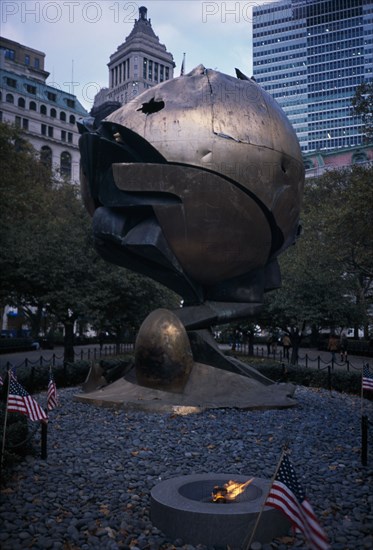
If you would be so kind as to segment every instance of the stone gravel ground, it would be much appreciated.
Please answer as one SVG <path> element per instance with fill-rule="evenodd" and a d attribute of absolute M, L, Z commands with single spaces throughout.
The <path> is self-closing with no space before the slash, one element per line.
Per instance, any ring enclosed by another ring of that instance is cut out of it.
<path fill-rule="evenodd" d="M 1 492 L 0 511 L 0 545 L 3 550 L 34 549 L 119 549 L 148 550 L 195 549 L 187 541 L 171 540 L 152 525 L 149 517 L 150 489 L 162 479 L 195 473 L 227 473 L 272 478 L 284 442 L 289 442 L 292 463 L 319 520 L 326 532 L 334 550 L 360 550 L 373 548 L 373 402 L 364 400 L 364 413 L 368 415 L 370 423 L 368 466 L 361 466 L 361 398 L 343 394 L 298 387 L 295 396 L 299 405 L 291 409 L 260 411 L 243 411 L 232 409 L 211 410 L 187 416 L 171 414 L 107 409 L 74 401 L 73 397 L 80 389 L 72 388 L 59 390 L 60 406 L 51 412 L 48 430 L 48 458 L 29 457 L 17 467 Z M 307 548 L 302 537 L 290 535 L 262 546 L 263 550 L 297 548 Z M 36 398 L 43 404 L 47 398 L 42 394 Z"/>

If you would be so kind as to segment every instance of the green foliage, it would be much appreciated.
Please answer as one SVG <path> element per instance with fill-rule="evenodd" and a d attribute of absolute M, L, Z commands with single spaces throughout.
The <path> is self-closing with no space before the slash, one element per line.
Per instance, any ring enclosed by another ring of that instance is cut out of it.
<path fill-rule="evenodd" d="M 282 287 L 266 296 L 266 308 L 263 313 L 263 318 L 272 325 L 287 330 L 291 327 L 296 327 L 300 330 L 305 325 L 314 326 L 319 329 L 369 324 L 369 312 L 372 304 L 373 258 L 373 241 L 372 237 L 373 213 L 371 206 L 373 202 L 373 167 L 353 166 L 352 169 L 328 171 L 321 177 L 306 181 L 303 213 L 302 218 L 303 234 L 294 247 L 287 250 L 279 259 L 282 273 Z"/>
<path fill-rule="evenodd" d="M 137 330 L 149 313 L 155 309 L 163 307 L 168 308 L 179 308 L 180 299 L 177 295 L 158 283 L 146 277 L 96 258 L 95 264 L 99 275 L 97 284 L 90 305 L 90 316 L 96 329 L 103 329 L 115 335 L 117 339 L 121 338 L 125 329 L 132 330 Z"/>
<path fill-rule="evenodd" d="M 363 82 L 356 89 L 355 94 L 352 100 L 352 104 L 354 112 L 354 114 L 361 118 L 364 125 L 365 134 L 367 141 L 372 142 L 373 140 L 373 83 Z"/>
<path fill-rule="evenodd" d="M 240 357 L 241 361 L 245 362 L 254 367 L 260 372 L 275 382 L 289 382 L 301 386 L 317 388 L 330 389 L 330 384 L 332 390 L 356 395 L 360 395 L 361 391 L 361 372 L 349 372 L 337 370 L 332 370 L 329 378 L 328 368 L 318 369 L 296 366 L 286 365 L 274 360 L 263 358 L 251 358 Z M 367 394 L 366 399 L 373 398 Z"/>
<path fill-rule="evenodd" d="M 146 278 L 105 262 L 98 256 L 93 246 L 91 220 L 81 200 L 79 188 L 67 182 L 56 181 L 51 173 L 46 169 L 18 130 L 5 124 L 0 124 L 0 159 L 3 169 L 0 191 L 1 212 L 0 217 L 0 229 L 2 237 L 2 248 L 0 260 L 0 283 L 2 303 L 22 306 L 32 324 L 35 337 L 40 330 L 42 311 L 55 321 L 63 324 L 65 329 L 65 361 L 73 358 L 73 323 L 80 319 L 111 331 L 119 337 L 125 328 L 138 327 L 151 310 L 158 307 L 178 307 L 179 301 L 175 294 Z"/>

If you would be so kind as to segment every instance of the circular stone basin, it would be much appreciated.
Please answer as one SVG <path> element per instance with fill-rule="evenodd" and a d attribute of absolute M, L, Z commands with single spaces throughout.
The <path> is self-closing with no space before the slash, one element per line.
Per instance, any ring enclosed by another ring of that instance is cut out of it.
<path fill-rule="evenodd" d="M 256 478 L 234 502 L 220 503 L 211 502 L 211 495 L 215 485 L 222 486 L 230 480 L 243 483 L 254 476 L 246 476 L 230 474 L 196 474 L 186 476 L 176 477 L 159 483 L 151 490 L 151 519 L 153 524 L 170 538 L 175 539 L 182 539 L 184 543 L 196 545 L 200 544 L 221 547 L 227 545 L 238 548 L 248 542 L 260 511 L 270 486 L 270 480 Z M 269 542 L 274 538 L 287 534 L 291 525 L 284 515 L 274 508 L 265 506 L 260 521 L 255 533 L 254 540 L 262 543 Z"/>

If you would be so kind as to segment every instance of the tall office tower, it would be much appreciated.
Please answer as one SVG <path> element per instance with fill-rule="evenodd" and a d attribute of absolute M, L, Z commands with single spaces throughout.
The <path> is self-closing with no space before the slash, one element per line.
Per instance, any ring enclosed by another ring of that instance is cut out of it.
<path fill-rule="evenodd" d="M 373 2 L 368 0 L 280 0 L 253 8 L 253 73 L 257 82 L 276 99 L 285 111 L 297 134 L 303 152 L 331 149 L 361 145 L 363 141 L 361 121 L 352 114 L 351 100 L 359 83 L 373 81 Z"/>
<path fill-rule="evenodd" d="M 105 109 L 110 110 L 111 104 L 114 108 L 126 103 L 145 90 L 159 83 L 173 78 L 173 72 L 175 65 L 172 54 L 168 52 L 166 48 L 159 40 L 152 29 L 151 20 L 147 18 L 147 8 L 142 5 L 139 9 L 139 18 L 135 20 L 133 29 L 124 41 L 110 57 L 109 66 L 109 88 L 105 88 L 99 92 L 95 98 L 93 113 L 104 109 L 104 115 L 108 114 Z"/>

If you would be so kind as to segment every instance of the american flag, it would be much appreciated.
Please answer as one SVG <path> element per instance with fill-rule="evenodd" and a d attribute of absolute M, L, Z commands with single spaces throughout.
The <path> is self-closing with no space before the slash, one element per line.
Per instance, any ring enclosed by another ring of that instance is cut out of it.
<path fill-rule="evenodd" d="M 54 381 L 52 372 L 50 369 L 50 374 L 49 379 L 47 397 L 47 407 L 48 411 L 49 411 L 55 408 L 58 404 L 57 390 L 56 385 Z"/>
<path fill-rule="evenodd" d="M 369 365 L 367 364 L 363 366 L 362 387 L 363 390 L 373 390 L 373 373 L 370 372 Z"/>
<path fill-rule="evenodd" d="M 18 412 L 27 416 L 33 421 L 47 421 L 47 416 L 43 409 L 39 405 L 18 382 L 15 378 L 13 374 L 10 374 L 9 391 L 7 405 L 7 410 L 10 412 Z"/>
<path fill-rule="evenodd" d="M 312 550 L 325 550 L 330 548 L 326 535 L 319 524 L 311 506 L 308 501 L 303 490 L 298 481 L 294 470 L 287 455 L 284 455 L 273 483 L 266 500 L 266 505 L 276 508 L 284 513 L 288 518 L 294 527 L 299 529 L 304 535 L 307 540 L 309 545 Z"/>

